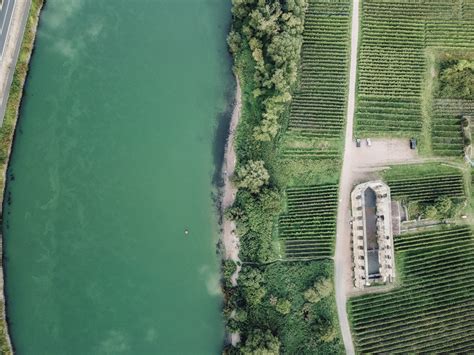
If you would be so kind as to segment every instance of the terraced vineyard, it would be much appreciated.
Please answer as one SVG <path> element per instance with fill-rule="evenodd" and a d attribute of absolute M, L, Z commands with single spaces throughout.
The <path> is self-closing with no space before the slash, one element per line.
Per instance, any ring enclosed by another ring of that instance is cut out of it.
<path fill-rule="evenodd" d="M 426 48 L 454 49 L 459 48 L 474 49 L 474 30 L 472 13 L 474 6 L 474 0 L 447 1 L 443 0 L 417 1 L 400 0 L 387 2 L 382 0 L 366 0 L 362 2 L 361 31 L 359 56 L 358 105 L 356 113 L 356 134 L 361 135 L 400 135 L 404 136 L 417 135 L 422 129 L 421 98 L 426 65 Z M 433 135 L 436 136 L 440 127 L 435 127 Z"/>
<path fill-rule="evenodd" d="M 418 353 L 422 352 L 451 353 L 469 352 L 474 350 L 474 242 L 471 229 L 467 226 L 459 226 L 444 229 L 395 237 L 395 246 L 401 287 L 387 293 L 370 294 L 352 298 L 349 302 L 349 311 L 351 316 L 355 344 L 359 353 Z"/>
<path fill-rule="evenodd" d="M 285 252 L 288 259 L 303 258 L 332 257 L 333 253 L 336 225 L 337 199 L 338 189 L 337 185 L 320 185 L 295 188 L 289 188 L 287 191 L 287 204 L 288 210 L 287 214 L 281 215 L 278 222 L 279 235 L 284 241 Z"/>
<path fill-rule="evenodd" d="M 350 12 L 351 6 L 350 1 L 340 1 L 336 0 L 330 1 L 310 0 L 308 9 L 305 18 L 305 28 L 303 36 L 301 75 L 300 88 L 294 95 L 292 103 L 289 124 L 289 130 L 301 135 L 320 137 L 340 137 L 344 126 L 344 120 L 347 82 L 348 76 L 347 72 L 349 49 Z"/>
<path fill-rule="evenodd" d="M 387 182 L 391 190 L 391 195 L 393 199 L 405 199 L 409 201 L 426 202 L 431 202 L 442 196 L 447 196 L 453 198 L 464 198 L 464 183 L 462 173 L 447 173 L 445 174 L 434 174 L 430 176 L 426 176 L 392 179 L 388 180 Z"/>

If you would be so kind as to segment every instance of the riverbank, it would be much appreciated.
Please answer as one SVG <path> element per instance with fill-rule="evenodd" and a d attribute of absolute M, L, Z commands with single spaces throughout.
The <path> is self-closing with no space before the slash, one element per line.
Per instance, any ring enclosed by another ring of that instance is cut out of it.
<path fill-rule="evenodd" d="M 14 139 L 15 131 L 18 119 L 20 106 L 22 98 L 24 85 L 27 77 L 29 64 L 34 44 L 39 17 L 44 1 L 42 0 L 33 0 L 30 8 L 22 43 L 11 86 L 9 93 L 3 125 L 0 129 L 0 169 L 1 199 L 3 200 L 7 177 L 6 178 L 12 144 Z M 1 289 L 0 298 L 0 349 L 3 354 L 12 354 L 13 350 L 8 331 L 5 310 L 4 280 L 3 269 L 3 259 L 2 262 L 2 268 L 0 268 L 0 285 Z M 3 233 L 0 239 L 3 240 Z"/>
<path fill-rule="evenodd" d="M 231 269 L 229 265 L 226 281 L 224 313 L 228 332 L 240 333 L 241 343 L 226 346 L 225 352 L 312 353 L 343 353 L 343 348 L 337 318 L 333 279 L 334 267 L 332 256 L 332 229 L 320 226 L 330 225 L 332 217 L 326 210 L 321 218 L 318 212 L 336 204 L 336 198 L 319 194 L 319 187 L 336 188 L 340 172 L 339 145 L 319 133 L 319 126 L 311 118 L 330 107 L 326 102 L 336 84 L 331 84 L 321 92 L 314 84 L 315 77 L 325 83 L 327 77 L 340 81 L 341 76 L 328 71 L 315 71 L 315 63 L 319 63 L 312 55 L 315 41 L 312 35 L 320 21 L 319 12 L 348 14 L 344 5 L 315 1 L 288 2 L 284 7 L 278 3 L 272 4 L 270 16 L 268 4 L 234 3 L 232 29 L 227 40 L 234 59 L 234 66 L 239 74 L 243 97 L 242 111 L 236 143 L 236 152 L 238 157 L 237 182 L 238 190 L 235 202 L 229 214 L 237 223 L 242 264 L 237 287 L 231 287 Z M 306 13 L 310 16 L 308 26 L 310 43 L 308 61 L 301 54 Z M 264 18 L 273 24 L 271 31 L 253 22 L 251 18 Z M 330 40 L 317 38 L 323 45 L 323 53 Z M 331 151 L 329 158 L 321 158 L 325 151 Z M 330 124 L 321 131 L 332 131 Z M 336 101 L 344 102 L 342 93 Z M 330 62 L 332 53 L 323 59 Z"/>
<path fill-rule="evenodd" d="M 234 175 L 237 159 L 235 149 L 235 136 L 241 113 L 241 108 L 242 104 L 241 97 L 242 94 L 238 76 L 235 76 L 236 83 L 236 87 L 233 112 L 229 126 L 229 134 L 225 148 L 224 161 L 222 172 L 224 182 L 222 192 L 221 210 L 222 216 L 222 241 L 224 249 L 224 259 L 233 261 L 237 263 L 237 268 L 232 276 L 231 281 L 232 285 L 236 287 L 238 274 L 240 270 L 239 247 L 240 247 L 238 238 L 235 232 L 236 227 L 235 222 L 225 217 L 225 210 L 234 204 L 237 189 L 232 182 L 230 178 Z"/>

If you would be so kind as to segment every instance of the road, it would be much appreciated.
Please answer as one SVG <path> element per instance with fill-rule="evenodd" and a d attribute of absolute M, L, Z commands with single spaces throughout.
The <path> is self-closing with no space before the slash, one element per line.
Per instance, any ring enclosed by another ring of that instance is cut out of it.
<path fill-rule="evenodd" d="M 0 126 L 3 122 L 10 88 L 19 54 L 30 7 L 31 7 L 31 0 L 3 0 L 4 2 L 0 11 L 0 48 L 1 52 L 0 61 Z"/>
<path fill-rule="evenodd" d="M 0 61 L 3 57 L 4 49 L 5 49 L 5 45 L 12 17 L 14 5 L 15 5 L 15 0 L 4 0 L 0 12 Z"/>
<path fill-rule="evenodd" d="M 348 100 L 346 124 L 344 156 L 339 188 L 339 198 L 336 235 L 335 270 L 335 287 L 337 308 L 339 321 L 346 353 L 350 355 L 355 353 L 348 319 L 346 306 L 348 289 L 351 284 L 351 261 L 350 238 L 350 226 L 349 222 L 350 218 L 349 205 L 352 186 L 352 168 L 354 144 L 353 143 L 353 126 L 355 106 L 357 61 L 359 30 L 359 0 L 353 0 L 352 20 L 351 31 L 351 44 L 350 67 Z"/>

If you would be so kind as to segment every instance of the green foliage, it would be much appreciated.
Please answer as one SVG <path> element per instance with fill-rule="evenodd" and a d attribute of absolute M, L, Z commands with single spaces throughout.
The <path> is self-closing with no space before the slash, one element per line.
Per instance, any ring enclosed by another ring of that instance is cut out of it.
<path fill-rule="evenodd" d="M 277 191 L 265 189 L 258 195 L 254 195 L 247 191 L 239 190 L 236 202 L 236 209 L 244 212 L 237 220 L 237 232 L 240 238 L 241 244 L 241 259 L 247 261 L 252 261 L 267 262 L 273 257 L 272 244 L 273 220 L 280 212 L 281 208 L 280 194 Z"/>
<path fill-rule="evenodd" d="M 440 63 L 439 84 L 439 97 L 448 98 L 466 99 L 470 100 L 474 99 L 474 60 L 460 59 L 452 59 Z"/>
<path fill-rule="evenodd" d="M 279 301 L 278 299 L 276 306 L 276 310 L 280 313 L 284 315 L 287 315 L 291 310 L 291 302 L 288 300 L 284 299 L 280 299 Z"/>
<path fill-rule="evenodd" d="M 237 268 L 237 266 L 235 262 L 231 260 L 224 260 L 222 266 L 222 273 L 224 281 L 227 287 L 228 287 L 232 286 L 230 281 L 231 277 L 235 272 Z"/>
<path fill-rule="evenodd" d="M 242 39 L 239 33 L 235 32 L 236 31 L 231 31 L 228 36 L 227 40 L 229 48 L 232 54 L 237 55 L 241 46 L 242 46 Z"/>
<path fill-rule="evenodd" d="M 420 218 L 436 220 L 444 220 L 456 217 L 460 212 L 463 206 L 463 199 L 451 198 L 447 196 L 441 196 L 432 202 L 425 203 L 415 202 L 409 202 L 408 205 L 409 219 L 415 219 Z"/>
<path fill-rule="evenodd" d="M 269 178 L 270 177 L 267 170 L 265 168 L 263 161 L 256 161 L 250 160 L 244 165 L 238 168 L 236 174 L 236 182 L 238 187 L 241 188 L 246 189 L 255 194 L 257 194 L 264 185 L 268 184 Z"/>
<path fill-rule="evenodd" d="M 242 354 L 262 355 L 276 355 L 280 353 L 280 342 L 269 330 L 263 331 L 260 329 L 255 329 L 250 333 L 245 342 L 245 345 L 241 349 Z"/>
<path fill-rule="evenodd" d="M 278 341 L 278 347 L 285 353 L 320 353 L 335 354 L 342 353 L 342 345 L 339 337 L 333 294 L 315 303 L 307 303 L 302 296 L 305 290 L 324 278 L 331 279 L 332 262 L 283 263 L 276 260 L 277 256 L 273 248 L 276 244 L 273 239 L 275 222 L 282 209 L 281 195 L 289 184 L 306 180 L 312 183 L 337 181 L 340 165 L 327 160 L 324 165 L 315 160 L 306 165 L 301 159 L 280 159 L 280 127 L 286 127 L 293 90 L 297 84 L 304 15 L 307 5 L 306 0 L 267 1 L 263 0 L 233 0 L 233 17 L 232 30 L 228 38 L 229 48 L 234 57 L 236 71 L 242 91 L 242 111 L 235 142 L 238 164 L 235 181 L 239 188 L 234 205 L 225 214 L 236 221 L 240 245 L 240 256 L 244 264 L 238 279 L 239 286 L 230 290 L 227 294 L 225 312 L 228 328 L 240 331 L 242 340 L 239 348 L 226 349 L 230 353 L 275 353 L 270 336 L 268 341 L 263 340 L 267 331 Z M 339 147 L 334 142 L 330 148 L 337 155 Z M 257 169 L 252 165 L 256 162 L 262 162 Z M 337 335 L 331 338 L 331 331 L 335 330 Z M 266 169 L 267 174 L 254 171 Z"/>
<path fill-rule="evenodd" d="M 333 265 L 332 261 L 295 262 L 291 263 L 277 262 L 266 266 L 252 267 L 247 265 L 243 266 L 245 285 L 258 285 L 266 290 L 265 296 L 257 303 L 247 300 L 248 290 L 240 289 L 238 303 L 240 309 L 246 309 L 246 319 L 238 324 L 242 333 L 243 347 L 245 347 L 245 339 L 256 329 L 267 329 L 281 341 L 281 353 L 294 354 L 343 354 L 343 349 L 339 334 L 333 291 L 316 303 L 307 303 L 304 297 L 304 292 L 312 286 L 319 285 L 317 289 L 326 295 L 328 290 L 324 285 L 329 281 L 333 271 Z M 253 297 L 253 292 L 248 296 Z M 250 272 L 252 268 L 256 272 Z"/>
<path fill-rule="evenodd" d="M 266 290 L 263 286 L 264 281 L 262 273 L 257 269 L 244 266 L 241 271 L 239 275 L 239 284 L 244 296 L 247 303 L 252 306 L 255 306 L 261 303 L 262 299 L 266 295 Z"/>
<path fill-rule="evenodd" d="M 443 197 L 438 198 L 435 204 L 436 209 L 439 216 L 444 219 L 449 218 L 453 216 L 454 206 L 453 200 L 446 196 L 441 196 Z"/>
<path fill-rule="evenodd" d="M 322 298 L 328 297 L 333 291 L 333 286 L 332 281 L 326 278 L 321 280 L 320 280 L 315 283 L 312 288 L 310 288 L 304 292 L 304 297 L 307 301 L 311 303 L 315 303 L 319 302 Z"/>
<path fill-rule="evenodd" d="M 417 219 L 422 215 L 423 211 L 423 206 L 418 202 L 409 202 L 407 208 L 408 206 L 408 218 L 412 220 Z"/>
<path fill-rule="evenodd" d="M 427 205 L 424 209 L 423 216 L 424 214 L 424 218 L 429 219 L 437 219 L 438 215 L 438 212 L 435 206 L 431 205 Z"/>
<path fill-rule="evenodd" d="M 254 136 L 257 141 L 267 142 L 272 140 L 277 134 L 280 127 L 278 121 L 280 116 L 291 98 L 291 90 L 297 80 L 299 58 L 302 42 L 302 37 L 304 18 L 304 11 L 307 5 L 305 0 L 297 0 L 289 1 L 283 5 L 279 2 L 274 2 L 242 0 L 234 0 L 232 11 L 234 17 L 232 30 L 228 38 L 229 48 L 235 56 L 248 45 L 254 64 L 253 82 L 254 86 L 253 93 L 254 98 L 261 97 L 265 99 L 262 105 L 262 113 L 259 124 L 254 127 Z"/>
<path fill-rule="evenodd" d="M 304 296 L 305 300 L 311 303 L 317 303 L 320 299 L 319 295 L 318 294 L 314 289 L 315 288 L 310 288 L 304 292 Z"/>

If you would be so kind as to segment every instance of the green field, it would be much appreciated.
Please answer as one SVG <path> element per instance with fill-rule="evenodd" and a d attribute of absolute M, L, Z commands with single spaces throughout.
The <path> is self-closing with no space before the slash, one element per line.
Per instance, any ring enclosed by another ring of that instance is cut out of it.
<path fill-rule="evenodd" d="M 366 0 L 362 2 L 360 46 L 358 64 L 358 102 L 356 114 L 356 131 L 357 135 L 404 136 L 421 136 L 422 130 L 429 140 L 433 139 L 433 148 L 435 154 L 461 156 L 462 148 L 459 138 L 461 130 L 455 118 L 447 118 L 441 112 L 435 114 L 432 120 L 430 106 L 432 92 L 427 91 L 432 73 L 427 73 L 430 52 L 454 52 L 461 49 L 465 51 L 474 50 L 473 0 L 447 1 L 443 0 L 423 1 L 399 1 Z"/>
<path fill-rule="evenodd" d="M 395 238 L 395 247 L 397 259 L 397 268 L 400 287 L 387 293 L 370 294 L 353 298 L 348 302 L 355 344 L 358 352 L 365 353 L 397 352 L 402 353 L 437 352 L 456 353 L 472 350 L 474 346 L 474 243 L 472 231 L 469 226 L 453 226 L 453 227 L 399 236 Z"/>

